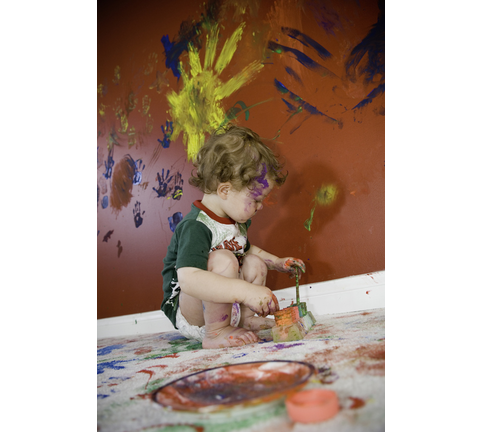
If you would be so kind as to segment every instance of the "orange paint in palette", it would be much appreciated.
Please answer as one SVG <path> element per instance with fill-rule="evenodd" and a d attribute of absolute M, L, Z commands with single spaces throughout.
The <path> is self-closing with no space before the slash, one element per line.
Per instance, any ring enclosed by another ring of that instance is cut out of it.
<path fill-rule="evenodd" d="M 258 405 L 279 400 L 301 389 L 313 374 L 315 370 L 313 366 L 307 363 L 294 361 L 261 361 L 259 362 L 249 362 L 209 369 L 186 376 L 156 390 L 151 396 L 154 401 L 164 407 L 177 411 L 204 413 L 211 413 L 227 409 L 242 408 Z"/>

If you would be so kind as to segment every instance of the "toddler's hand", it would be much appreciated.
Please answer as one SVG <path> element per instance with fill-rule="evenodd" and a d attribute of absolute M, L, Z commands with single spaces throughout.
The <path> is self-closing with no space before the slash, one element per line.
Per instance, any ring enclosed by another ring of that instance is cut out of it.
<path fill-rule="evenodd" d="M 268 315 L 272 315 L 279 310 L 279 304 L 277 298 L 269 288 L 263 286 L 253 285 L 253 289 L 248 291 L 246 294 L 245 300 L 243 302 L 249 309 L 256 313 L 260 316 L 265 317 Z"/>
<path fill-rule="evenodd" d="M 276 270 L 283 272 L 290 273 L 290 278 L 294 277 L 296 273 L 301 277 L 301 272 L 305 273 L 306 267 L 304 263 L 301 259 L 290 257 L 280 258 L 276 266 Z"/>

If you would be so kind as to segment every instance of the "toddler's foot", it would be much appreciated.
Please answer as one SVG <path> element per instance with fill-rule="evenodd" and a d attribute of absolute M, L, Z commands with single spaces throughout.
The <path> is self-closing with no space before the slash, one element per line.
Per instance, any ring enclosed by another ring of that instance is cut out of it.
<path fill-rule="evenodd" d="M 268 318 L 256 316 L 250 316 L 244 318 L 244 320 L 242 316 L 239 326 L 252 331 L 257 331 L 262 330 L 269 329 L 275 326 L 275 320 Z"/>
<path fill-rule="evenodd" d="M 203 348 L 208 349 L 221 348 L 233 346 L 241 346 L 259 342 L 258 336 L 251 331 L 241 328 L 228 326 L 210 334 L 206 333 L 202 343 Z"/>

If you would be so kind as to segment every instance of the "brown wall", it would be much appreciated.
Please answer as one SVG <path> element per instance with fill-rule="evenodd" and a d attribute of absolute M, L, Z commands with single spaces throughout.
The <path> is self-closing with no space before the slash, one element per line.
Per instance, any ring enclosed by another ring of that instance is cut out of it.
<path fill-rule="evenodd" d="M 203 195 L 188 184 L 191 168 L 183 138 L 183 125 L 171 111 L 166 97 L 170 92 L 181 93 L 186 84 L 181 76 L 179 80 L 165 62 L 170 52 L 160 40 L 165 35 L 180 48 L 172 58 L 181 60 L 187 72 L 192 66 L 183 42 L 193 41 L 203 65 L 207 33 L 214 23 L 221 25 L 216 59 L 224 43 L 243 20 L 246 24 L 233 58 L 218 77 L 218 84 L 228 82 L 249 63 L 260 61 L 265 65 L 253 78 L 219 103 L 223 111 L 238 107 L 236 123 L 253 129 L 281 156 L 289 173 L 287 183 L 270 196 L 270 202 L 253 220 L 249 238 L 252 243 L 279 256 L 297 256 L 307 263 L 307 272 L 300 283 L 315 283 L 384 269 L 384 13 L 377 1 L 336 0 L 304 1 L 210 1 L 206 7 L 201 1 L 183 0 L 170 2 L 124 0 L 120 1 L 99 1 L 98 20 L 98 204 L 98 319 L 159 309 L 162 299 L 162 260 L 172 235 L 168 218 L 179 212 L 186 216 L 193 201 Z M 294 285 L 287 275 L 270 271 L 267 284 L 273 290 Z M 168 144 L 169 123 L 181 133 Z M 132 184 L 136 170 L 143 175 L 140 184 Z M 310 231 L 304 226 L 315 206 Z M 110 177 L 107 170 L 109 154 L 114 163 Z M 248 116 L 241 111 L 239 100 L 248 107 Z M 275 79 L 287 89 L 283 93 Z M 322 46 L 331 56 L 323 56 Z"/>

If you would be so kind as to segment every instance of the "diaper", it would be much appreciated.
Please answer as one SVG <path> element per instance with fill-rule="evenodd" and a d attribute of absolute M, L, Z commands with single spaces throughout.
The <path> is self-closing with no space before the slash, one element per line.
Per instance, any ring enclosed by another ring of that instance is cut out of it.
<path fill-rule="evenodd" d="M 203 326 L 201 327 L 189 324 L 185 317 L 182 314 L 180 306 L 179 306 L 176 313 L 176 326 L 178 327 L 178 331 L 185 337 L 189 339 L 193 339 L 201 342 L 204 338 L 205 334 L 205 327 Z M 240 310 L 240 305 L 234 302 L 231 315 L 231 321 L 230 325 L 234 327 L 238 326 L 241 317 Z"/>
<path fill-rule="evenodd" d="M 178 328 L 178 330 L 185 338 L 197 340 L 201 342 L 204 338 L 205 332 L 205 326 L 200 327 L 189 324 L 188 322 L 182 314 L 180 306 L 179 305 L 176 315 L 176 325 Z"/>

